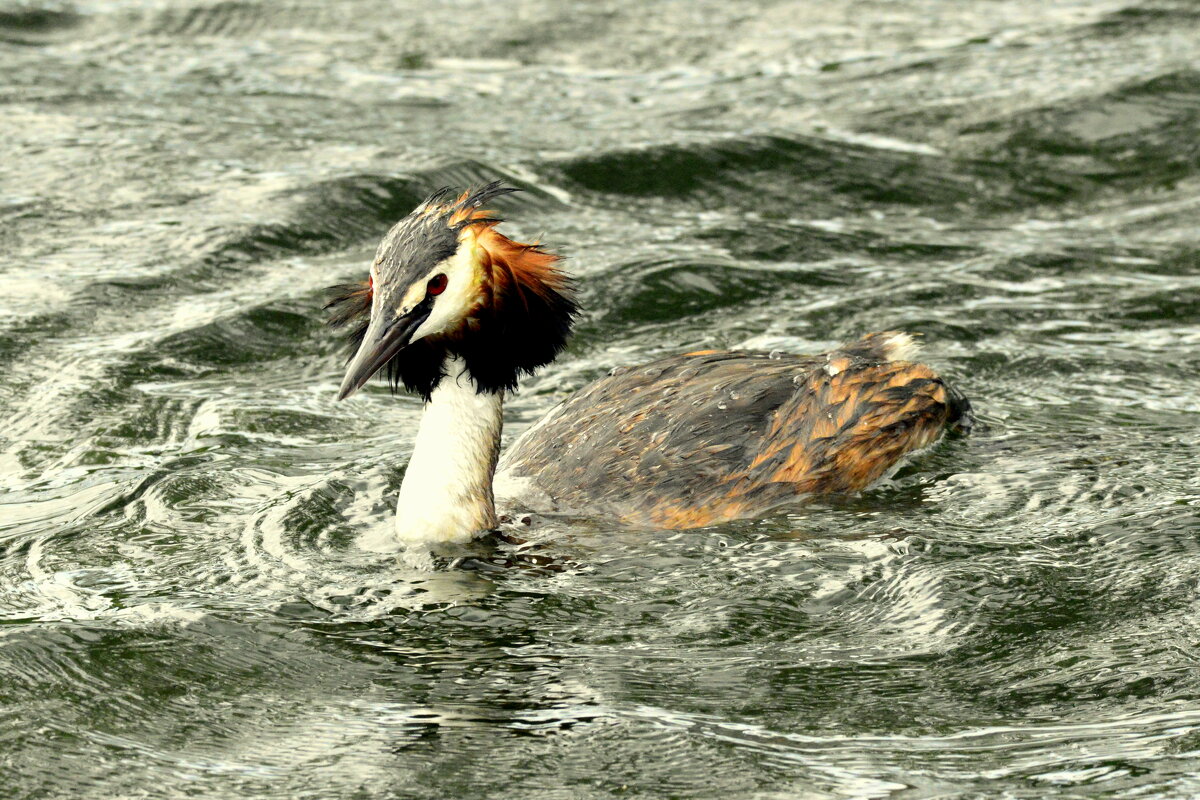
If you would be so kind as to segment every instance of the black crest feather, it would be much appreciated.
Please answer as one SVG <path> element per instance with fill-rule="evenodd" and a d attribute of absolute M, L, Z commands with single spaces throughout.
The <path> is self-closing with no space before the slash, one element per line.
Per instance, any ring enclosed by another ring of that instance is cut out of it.
<path fill-rule="evenodd" d="M 352 358 L 361 343 L 369 324 L 371 301 L 371 286 L 369 282 L 340 284 L 328 288 L 331 298 L 323 308 L 330 312 L 326 323 L 335 329 L 348 328 L 347 337 L 350 352 L 348 358 Z"/>
<path fill-rule="evenodd" d="M 553 286 L 545 286 L 535 293 L 517 283 L 509 289 L 510 295 L 494 306 L 482 312 L 479 324 L 482 335 L 464 337 L 451 348 L 463 358 L 480 391 L 512 391 L 516 389 L 520 378 L 555 360 L 567 345 L 579 307 L 573 297 L 573 283 L 564 276 Z"/>

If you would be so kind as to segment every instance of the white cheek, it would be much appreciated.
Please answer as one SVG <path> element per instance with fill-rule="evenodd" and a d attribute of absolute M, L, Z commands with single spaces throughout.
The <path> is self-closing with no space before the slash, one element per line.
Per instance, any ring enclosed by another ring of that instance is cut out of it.
<path fill-rule="evenodd" d="M 417 328 L 412 337 L 413 341 L 426 337 L 443 333 L 458 328 L 466 316 L 474 301 L 476 292 L 475 283 L 469 260 L 469 248 L 462 248 L 454 257 L 443 264 L 448 281 L 445 291 L 435 299 L 430 316 Z"/>

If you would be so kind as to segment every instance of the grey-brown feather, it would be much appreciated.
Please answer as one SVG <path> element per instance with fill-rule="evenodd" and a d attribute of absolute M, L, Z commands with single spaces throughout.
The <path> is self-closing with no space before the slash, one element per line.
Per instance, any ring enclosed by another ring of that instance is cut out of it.
<path fill-rule="evenodd" d="M 721 352 L 672 356 L 641 366 L 617 371 L 579 391 L 513 444 L 500 465 L 512 477 L 526 477 L 566 510 L 614 515 L 628 521 L 680 529 L 760 513 L 796 495 L 854 491 L 877 479 L 908 452 L 928 445 L 949 426 L 969 424 L 969 405 L 925 365 L 889 361 L 885 334 L 875 334 L 819 357 L 743 352 Z"/>

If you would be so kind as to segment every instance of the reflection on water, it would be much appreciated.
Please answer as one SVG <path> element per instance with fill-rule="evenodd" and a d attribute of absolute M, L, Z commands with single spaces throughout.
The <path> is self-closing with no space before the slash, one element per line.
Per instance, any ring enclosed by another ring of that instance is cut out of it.
<path fill-rule="evenodd" d="M 1200 629 L 1197 616 L 1200 371 L 1200 72 L 1200 14 L 1190 2 L 746 4 L 485 4 L 400 8 L 389 3 L 97 2 L 0 4 L 0 553 L 0 781 L 9 797 L 701 797 L 1192 796 L 1200 792 Z M 542 235 L 569 256 L 588 311 L 570 351 L 507 406 L 509 437 L 590 378 L 668 352 L 719 346 L 808 351 L 872 330 L 903 328 L 923 335 L 928 359 L 971 395 L 982 421 L 972 438 L 948 442 L 866 496 L 781 509 L 774 517 L 679 534 L 619 529 L 603 520 L 545 517 L 462 551 L 416 555 L 380 549 L 421 408 L 376 386 L 338 405 L 339 345 L 320 325 L 325 286 L 361 276 L 379 236 L 430 189 L 500 177 L 526 189 L 502 208 L 517 238 Z"/>

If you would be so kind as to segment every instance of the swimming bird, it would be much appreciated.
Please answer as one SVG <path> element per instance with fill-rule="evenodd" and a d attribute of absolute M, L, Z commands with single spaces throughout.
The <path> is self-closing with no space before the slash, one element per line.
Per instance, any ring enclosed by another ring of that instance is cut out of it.
<path fill-rule="evenodd" d="M 496 229 L 500 221 L 483 206 L 514 190 L 495 182 L 454 197 L 448 189 L 434 193 L 385 235 L 364 283 L 338 286 L 329 322 L 349 330 L 352 353 L 337 399 L 348 398 L 378 372 L 425 399 L 424 411 L 399 495 L 395 534 L 402 543 L 465 541 L 498 526 L 493 484 L 496 473 L 548 510 L 603 516 L 631 524 L 680 530 L 759 515 L 801 496 L 856 492 L 881 479 L 913 452 L 932 446 L 946 431 L 970 429 L 970 404 L 926 365 L 913 361 L 918 346 L 909 334 L 893 331 L 873 333 L 818 356 L 707 350 L 665 357 L 638 367 L 619 369 L 578 391 L 523 433 L 500 459 L 503 401 L 524 376 L 553 361 L 565 346 L 578 312 L 571 279 L 560 269 L 558 258 L 543 246 L 513 241 Z"/>

